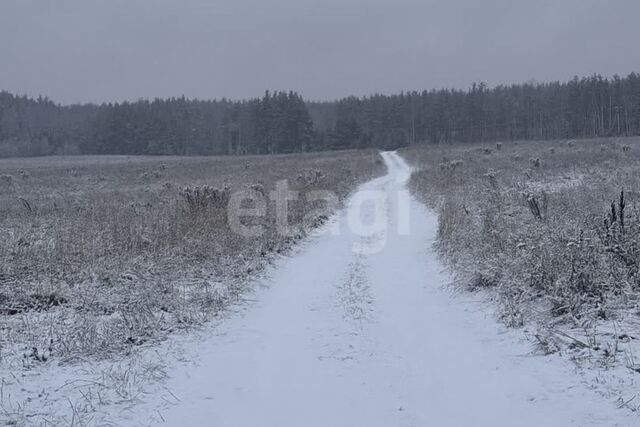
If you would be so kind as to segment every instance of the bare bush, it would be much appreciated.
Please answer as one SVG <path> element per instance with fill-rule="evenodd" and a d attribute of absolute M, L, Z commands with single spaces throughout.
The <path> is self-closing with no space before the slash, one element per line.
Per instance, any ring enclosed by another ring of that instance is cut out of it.
<path fill-rule="evenodd" d="M 152 169 L 154 170 L 143 171 L 140 175 L 141 179 L 146 181 L 150 180 L 159 179 L 163 176 L 162 175 L 159 169 Z"/>
<path fill-rule="evenodd" d="M 13 185 L 13 177 L 12 175 L 4 174 L 2 175 L 0 175 L 0 187 L 6 187 L 4 188 L 12 187 Z"/>
<path fill-rule="evenodd" d="M 296 179 L 297 184 L 303 187 L 307 187 L 321 183 L 326 177 L 325 173 L 323 171 L 316 169 L 308 169 L 299 173 Z"/>
<path fill-rule="evenodd" d="M 543 193 L 542 198 L 542 203 L 539 202 L 535 195 L 528 193 L 525 197 L 530 211 L 535 219 L 542 221 L 546 217 L 547 211 L 547 198 L 545 193 Z"/>
<path fill-rule="evenodd" d="M 442 162 L 439 166 L 441 171 L 454 171 L 460 168 L 464 165 L 464 161 L 460 159 L 456 159 L 456 160 Z"/>
<path fill-rule="evenodd" d="M 225 187 L 221 189 L 213 188 L 207 185 L 202 186 L 184 187 L 180 193 L 180 194 L 184 199 L 189 210 L 193 212 L 202 211 L 209 208 L 220 209 L 225 209 L 229 201 L 231 191 L 229 187 Z"/>
<path fill-rule="evenodd" d="M 263 196 L 267 196 L 267 191 L 262 183 L 254 183 L 246 185 L 247 189 Z"/>

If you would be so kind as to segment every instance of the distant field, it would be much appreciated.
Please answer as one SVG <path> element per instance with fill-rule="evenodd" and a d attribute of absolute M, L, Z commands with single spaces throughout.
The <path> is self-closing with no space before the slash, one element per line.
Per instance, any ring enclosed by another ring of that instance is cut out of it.
<path fill-rule="evenodd" d="M 284 236 L 277 232 L 273 206 L 269 203 L 266 217 L 258 221 L 267 232 L 256 237 L 238 235 L 229 227 L 226 206 L 231 193 L 247 189 L 267 195 L 279 180 L 287 180 L 294 191 L 330 190 L 342 198 L 362 182 L 382 173 L 384 167 L 376 151 L 345 151 L 331 153 L 256 157 L 127 157 L 123 156 L 57 157 L 0 160 L 0 314 L 3 324 L 0 346 L 3 361 L 20 360 L 28 364 L 52 359 L 64 360 L 76 357 L 101 356 L 162 337 L 172 330 L 204 321 L 239 294 L 249 276 L 257 272 L 276 254 L 284 252 L 310 229 L 325 218 L 321 215 L 301 223 L 314 204 L 291 201 L 290 222 L 302 226 L 293 236 Z"/>
<path fill-rule="evenodd" d="M 517 326 L 537 320 L 547 324 L 561 323 L 586 330 L 597 321 L 630 322 L 637 325 L 637 316 L 630 315 L 637 306 L 640 294 L 640 138 L 460 145 L 445 147 L 434 146 L 405 149 L 403 155 L 418 168 L 411 180 L 413 193 L 439 212 L 438 249 L 457 274 L 459 283 L 472 289 L 486 289 L 494 291 L 500 302 L 500 313 L 506 323 Z M 546 341 L 542 345 L 554 350 L 555 345 Z"/>

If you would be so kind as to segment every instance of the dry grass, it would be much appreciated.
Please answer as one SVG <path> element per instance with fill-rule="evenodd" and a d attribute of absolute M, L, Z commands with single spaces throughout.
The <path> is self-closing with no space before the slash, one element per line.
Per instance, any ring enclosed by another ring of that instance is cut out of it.
<path fill-rule="evenodd" d="M 508 326 L 521 327 L 535 349 L 542 354 L 559 353 L 574 361 L 583 381 L 608 398 L 617 397 L 619 406 L 638 412 L 636 374 L 640 372 L 638 331 L 640 324 L 640 139 L 504 143 L 499 150 L 487 152 L 485 145 L 413 147 L 403 153 L 419 169 L 412 175 L 411 186 L 414 194 L 435 209 L 440 216 L 436 248 L 455 274 L 457 286 L 480 292 L 495 302 L 498 317 Z"/>
<path fill-rule="evenodd" d="M 500 312 L 506 323 L 517 326 L 535 319 L 584 327 L 598 321 L 617 320 L 622 314 L 637 310 L 640 293 L 640 143 L 639 139 L 503 143 L 496 152 L 483 145 L 413 147 L 403 153 L 418 168 L 411 180 L 412 191 L 440 213 L 437 248 L 458 275 L 460 282 L 471 288 L 491 289 L 502 305 Z"/>
<path fill-rule="evenodd" d="M 282 236 L 276 230 L 273 206 L 269 206 L 268 215 L 261 221 L 267 232 L 259 237 L 243 237 L 233 232 L 228 225 L 226 206 L 230 192 L 245 188 L 264 193 L 271 191 L 279 180 L 288 180 L 292 189 L 331 190 L 343 198 L 359 183 L 381 173 L 384 167 L 375 151 L 349 152 L 262 157 L 183 158 L 173 157 L 71 157 L 0 160 L 0 315 L 3 323 L 0 348 L 5 366 L 14 366 L 17 359 L 25 366 L 55 360 L 101 357 L 167 336 L 171 331 L 206 321 L 242 291 L 247 278 L 260 271 L 273 256 L 284 253 L 312 227 L 322 223 L 323 217 L 301 224 L 302 217 L 315 206 L 301 201 L 293 203 L 289 220 L 302 226 L 294 236 Z"/>

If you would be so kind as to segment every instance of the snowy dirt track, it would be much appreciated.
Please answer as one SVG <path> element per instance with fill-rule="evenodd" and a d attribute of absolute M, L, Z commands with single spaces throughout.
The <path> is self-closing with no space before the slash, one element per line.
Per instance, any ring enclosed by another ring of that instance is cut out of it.
<path fill-rule="evenodd" d="M 555 356 L 531 356 L 532 346 L 518 338 L 518 331 L 506 331 L 495 322 L 484 304 L 473 301 L 471 296 L 454 296 L 443 287 L 450 281 L 431 248 L 437 225 L 436 216 L 408 196 L 405 186 L 411 170 L 396 153 L 383 153 L 389 174 L 366 184 L 352 198 L 348 207 L 305 243 L 295 256 L 285 260 L 269 276 L 266 285 L 255 292 L 255 301 L 216 327 L 216 333 L 205 342 L 193 343 L 187 351 L 197 355 L 198 363 L 174 368 L 166 385 L 172 396 L 150 396 L 145 403 L 128 413 L 122 424 L 143 425 L 150 423 L 175 426 L 505 426 L 625 426 L 638 424 L 637 418 L 615 407 L 614 403 L 584 386 L 567 361 Z M 165 399 L 179 403 L 163 405 Z"/>

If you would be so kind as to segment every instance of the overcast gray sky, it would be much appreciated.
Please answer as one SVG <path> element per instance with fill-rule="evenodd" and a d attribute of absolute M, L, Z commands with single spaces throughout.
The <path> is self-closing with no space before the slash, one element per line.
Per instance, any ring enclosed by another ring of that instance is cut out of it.
<path fill-rule="evenodd" d="M 0 0 L 0 89 L 32 95 L 44 94 L 62 103 L 110 101 L 180 95 L 202 98 L 243 98 L 260 96 L 266 88 L 299 90 L 307 99 L 331 99 L 345 96 L 447 87 L 467 88 L 474 80 L 493 84 L 529 81 L 565 80 L 575 75 L 603 74 L 608 75 L 640 71 L 640 56 L 638 52 L 640 0 L 267 0 Z"/>

